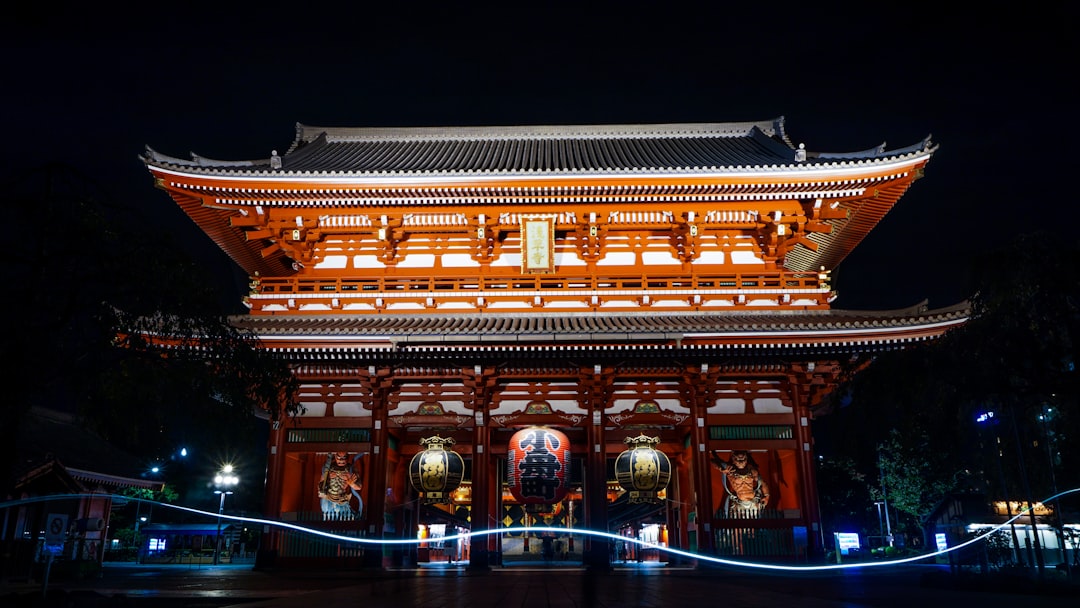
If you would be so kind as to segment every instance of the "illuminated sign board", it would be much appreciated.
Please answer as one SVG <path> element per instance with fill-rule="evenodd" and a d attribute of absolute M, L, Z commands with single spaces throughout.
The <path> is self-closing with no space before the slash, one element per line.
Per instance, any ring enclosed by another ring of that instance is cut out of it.
<path fill-rule="evenodd" d="M 835 533 L 836 545 L 842 555 L 848 555 L 851 550 L 859 551 L 860 545 L 859 535 L 856 533 Z"/>

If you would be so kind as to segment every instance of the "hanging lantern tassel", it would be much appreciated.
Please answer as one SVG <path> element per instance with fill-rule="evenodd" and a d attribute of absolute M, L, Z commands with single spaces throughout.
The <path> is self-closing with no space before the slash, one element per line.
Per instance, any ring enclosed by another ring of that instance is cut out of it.
<path fill-rule="evenodd" d="M 659 437 L 648 437 L 643 434 L 636 437 L 628 437 L 623 441 L 630 447 L 618 456 L 615 463 L 616 478 L 621 487 L 629 493 L 629 503 L 658 503 L 663 501 L 658 494 L 667 487 L 671 473 L 671 466 L 669 458 L 654 447 L 660 443 Z"/>
<path fill-rule="evenodd" d="M 450 502 L 451 494 L 461 484 L 464 473 L 464 461 L 459 454 L 446 448 L 456 443 L 454 439 L 436 436 L 420 439 L 420 445 L 425 446 L 425 450 L 417 453 L 412 459 L 409 466 L 410 483 L 421 495 L 421 501 L 426 504 Z"/>

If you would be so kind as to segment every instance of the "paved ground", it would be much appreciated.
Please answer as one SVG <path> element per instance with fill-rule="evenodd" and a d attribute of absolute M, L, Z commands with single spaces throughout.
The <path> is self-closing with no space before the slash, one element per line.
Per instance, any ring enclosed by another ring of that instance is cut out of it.
<path fill-rule="evenodd" d="M 230 606 L 249 608 L 411 607 L 584 608 L 727 606 L 742 608 L 804 607 L 809 608 L 909 608 L 916 606 L 970 605 L 991 608 L 1036 605 L 1040 608 L 1075 607 L 1080 601 L 1079 588 L 1008 580 L 1001 576 L 975 581 L 957 578 L 939 566 L 903 566 L 889 572 L 880 569 L 779 575 L 709 567 L 683 568 L 632 565 L 597 574 L 571 564 L 554 563 L 477 572 L 461 567 L 424 568 L 388 571 L 334 572 L 269 572 L 253 570 L 251 566 L 150 566 L 107 564 L 100 578 L 87 581 L 59 581 L 51 584 L 44 595 L 39 583 L 0 584 L 0 607 L 32 606 L 158 608 L 218 608 Z"/>

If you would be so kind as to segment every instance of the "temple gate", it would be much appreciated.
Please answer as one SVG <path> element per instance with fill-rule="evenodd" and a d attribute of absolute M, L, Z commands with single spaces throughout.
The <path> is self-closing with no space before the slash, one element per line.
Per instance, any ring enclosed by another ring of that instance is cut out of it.
<path fill-rule="evenodd" d="M 352 534 L 427 539 L 420 551 L 380 555 L 295 542 L 282 533 L 267 539 L 282 560 L 315 563 L 324 558 L 373 564 L 428 559 L 465 560 L 480 568 L 538 555 L 549 541 L 519 535 L 481 536 L 453 547 L 436 539 L 456 528 L 484 530 L 527 524 L 565 527 L 558 556 L 601 568 L 626 557 L 617 544 L 574 534 L 582 528 L 649 536 L 651 542 L 713 554 L 791 558 L 822 551 L 811 424 L 824 396 L 878 352 L 936 337 L 964 320 L 965 310 L 833 311 L 830 274 L 922 174 L 936 147 L 928 140 L 897 150 L 819 153 L 791 144 L 782 119 L 758 122 L 705 124 L 423 128 L 324 128 L 300 125 L 288 151 L 253 161 L 183 160 L 148 149 L 143 159 L 157 183 L 251 278 L 248 313 L 232 321 L 258 335 L 264 348 L 286 354 L 301 385 L 302 415 L 272 422 L 265 515 Z M 555 429 L 570 442 L 567 494 L 552 504 L 525 504 L 507 489 L 508 443 L 516 431 L 531 426 Z M 629 436 L 653 436 L 672 467 L 661 502 L 632 504 L 615 480 L 614 463 Z M 443 500 L 426 502 L 409 482 L 409 465 L 425 438 L 449 438 L 466 463 L 464 481 Z M 327 510 L 327 499 L 348 509 Z"/>

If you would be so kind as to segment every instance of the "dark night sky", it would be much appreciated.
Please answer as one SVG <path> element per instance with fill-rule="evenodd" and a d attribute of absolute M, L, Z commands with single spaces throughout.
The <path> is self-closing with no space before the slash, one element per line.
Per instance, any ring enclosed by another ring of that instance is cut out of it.
<path fill-rule="evenodd" d="M 614 3 L 596 7 L 531 5 L 528 9 L 400 4 L 400 10 L 320 7 L 318 3 L 254 4 L 241 9 L 198 2 L 154 7 L 136 5 L 111 15 L 91 4 L 71 8 L 40 3 L 0 19 L 4 60 L 0 68 L 7 134 L 0 174 L 5 179 L 46 163 L 62 161 L 95 178 L 110 194 L 138 205 L 203 252 L 210 242 L 156 189 L 136 156 L 148 145 L 165 154 L 230 159 L 263 158 L 290 145 L 296 122 L 327 126 L 386 126 L 716 122 L 785 118 L 792 141 L 820 151 L 862 150 L 887 141 L 889 149 L 913 144 L 930 134 L 941 147 L 925 174 L 870 236 L 835 272 L 839 308 L 895 308 L 929 298 L 931 307 L 951 305 L 967 296 L 965 272 L 972 257 L 1022 232 L 1048 228 L 1074 240 L 1071 133 L 1075 124 L 1076 10 L 1070 2 L 1009 13 L 981 5 L 973 12 L 939 3 L 936 10 L 898 2 L 879 9 L 821 3 L 744 3 L 741 8 L 676 3 Z M 215 253 L 206 258 L 225 265 L 227 259 Z"/>

